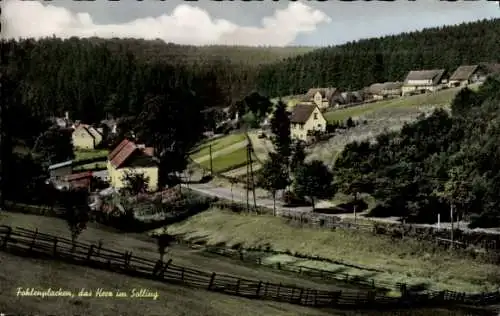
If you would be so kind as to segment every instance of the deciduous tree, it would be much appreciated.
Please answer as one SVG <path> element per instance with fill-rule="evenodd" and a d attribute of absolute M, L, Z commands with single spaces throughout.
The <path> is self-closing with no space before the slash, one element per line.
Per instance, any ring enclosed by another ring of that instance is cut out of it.
<path fill-rule="evenodd" d="M 276 195 L 279 190 L 283 190 L 287 187 L 289 183 L 288 170 L 286 163 L 285 158 L 280 155 L 276 153 L 270 153 L 268 158 L 264 164 L 259 174 L 258 182 L 260 186 L 269 191 L 270 191 L 273 197 L 273 210 L 275 216 L 276 214 Z"/>
<path fill-rule="evenodd" d="M 333 197 L 335 190 L 333 183 L 333 173 L 320 161 L 314 160 L 309 163 L 306 163 L 299 167 L 295 175 L 294 186 L 294 192 L 299 196 L 307 197 L 311 200 L 313 211 L 315 208 L 315 204 L 318 199 L 325 199 Z"/>

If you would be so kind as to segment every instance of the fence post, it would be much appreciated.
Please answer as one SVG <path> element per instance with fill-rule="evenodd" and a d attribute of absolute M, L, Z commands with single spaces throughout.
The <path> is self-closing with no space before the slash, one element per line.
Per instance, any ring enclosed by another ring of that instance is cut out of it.
<path fill-rule="evenodd" d="M 181 280 L 184 281 L 185 268 L 183 267 L 182 266 L 181 273 Z"/>
<path fill-rule="evenodd" d="M 298 301 L 300 305 L 302 301 L 303 291 L 304 293 L 304 288 L 301 288 L 300 291 Z"/>
<path fill-rule="evenodd" d="M 12 229 L 9 225 L 7 228 L 7 232 L 4 238 L 2 247 L 5 249 L 6 248 L 12 232 Z"/>
<path fill-rule="evenodd" d="M 164 278 L 165 273 L 168 268 L 169 264 L 173 261 L 172 260 L 171 258 L 164 266 L 161 273 L 161 277 Z"/>
<path fill-rule="evenodd" d="M 53 255 L 56 256 L 57 254 L 57 250 L 58 238 L 56 237 L 54 237 L 53 250 Z"/>
<path fill-rule="evenodd" d="M 267 281 L 265 285 L 264 296 L 267 297 L 268 293 L 268 284 L 269 284 Z"/>
<path fill-rule="evenodd" d="M 281 270 L 281 263 L 279 262 L 277 262 L 277 269 L 280 270 Z"/>
<path fill-rule="evenodd" d="M 262 281 L 259 281 L 256 292 L 256 296 L 259 297 L 260 291 L 262 285 Z"/>
<path fill-rule="evenodd" d="M 30 246 L 30 252 L 31 252 L 35 244 L 38 233 L 38 228 L 36 228 L 35 233 L 33 236 L 32 242 Z"/>
<path fill-rule="evenodd" d="M 211 290 L 213 286 L 216 275 L 216 274 L 217 273 L 213 272 L 208 286 L 208 290 Z"/>
<path fill-rule="evenodd" d="M 262 260 L 259 256 L 257 260 L 258 265 L 262 265 Z"/>
<path fill-rule="evenodd" d="M 236 283 L 236 294 L 239 294 L 239 290 L 241 281 L 241 279 L 238 279 Z"/>
<path fill-rule="evenodd" d="M 318 290 L 315 290 L 314 293 L 314 306 L 317 306 L 317 300 Z"/>
<path fill-rule="evenodd" d="M 91 260 L 91 257 L 93 253 L 94 245 L 92 245 L 89 247 L 89 251 L 88 249 L 86 260 L 89 261 Z"/>
<path fill-rule="evenodd" d="M 341 297 L 342 293 L 342 291 L 337 291 L 339 292 L 333 292 L 332 294 L 331 301 L 331 305 L 336 305 L 338 303 L 338 299 Z"/>
<path fill-rule="evenodd" d="M 156 263 L 152 273 L 154 277 L 155 276 L 158 275 L 161 268 L 162 268 L 163 262 L 160 260 L 159 259 Z"/>
<path fill-rule="evenodd" d="M 240 261 L 244 261 L 243 253 L 240 249 L 239 254 Z"/>
<path fill-rule="evenodd" d="M 124 268 L 127 269 L 128 269 L 129 265 L 129 261 L 131 256 L 131 252 L 126 251 L 124 254 Z"/>
<path fill-rule="evenodd" d="M 277 298 L 279 298 L 281 286 L 281 283 L 279 283 L 277 290 Z"/>
<path fill-rule="evenodd" d="M 370 280 L 373 282 L 371 282 L 372 284 L 372 288 L 375 288 L 375 283 L 374 279 Z"/>

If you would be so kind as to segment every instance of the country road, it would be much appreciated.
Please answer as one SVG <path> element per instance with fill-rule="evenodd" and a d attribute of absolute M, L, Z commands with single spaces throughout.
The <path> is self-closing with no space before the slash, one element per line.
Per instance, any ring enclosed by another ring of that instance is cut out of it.
<path fill-rule="evenodd" d="M 246 190 L 240 187 L 234 186 L 232 192 L 230 188 L 211 183 L 204 184 L 189 184 L 189 189 L 204 195 L 212 196 L 237 203 L 246 204 Z M 277 216 L 281 216 L 283 211 L 287 212 L 308 213 L 312 212 L 312 207 L 285 207 L 283 201 L 276 200 L 276 210 Z M 479 232 L 491 234 L 500 234 L 500 228 L 493 228 L 485 229 L 481 228 L 471 229 L 467 228 L 467 222 L 455 223 L 455 227 L 467 232 Z M 266 196 L 262 194 L 256 194 L 256 202 L 257 206 L 269 208 L 273 209 L 273 201 L 269 194 Z M 373 222 L 401 224 L 397 217 L 381 218 L 372 218 L 364 217 L 364 213 L 359 213 L 357 218 L 363 218 L 364 222 L 368 220 Z M 353 220 L 355 215 L 351 213 L 335 214 L 327 214 L 317 213 L 326 217 L 331 216 L 340 218 Z M 326 208 L 334 206 L 330 201 L 321 201 L 317 203 L 317 208 Z M 437 228 L 437 224 L 407 224 L 418 227 L 432 227 Z M 440 228 L 448 230 L 451 228 L 451 223 L 440 222 Z M 249 200 L 253 206 L 253 194 L 250 191 Z M 187 188 L 187 185 L 182 185 Z M 258 191 L 264 191 L 260 189 Z"/>

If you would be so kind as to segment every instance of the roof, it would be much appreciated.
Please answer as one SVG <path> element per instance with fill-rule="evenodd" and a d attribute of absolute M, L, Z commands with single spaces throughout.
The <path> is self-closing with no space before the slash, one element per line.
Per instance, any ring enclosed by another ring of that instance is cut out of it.
<path fill-rule="evenodd" d="M 83 129 L 89 135 L 94 139 L 99 136 L 102 136 L 102 133 L 98 130 L 92 126 L 87 124 L 76 124 L 74 128 L 74 131 L 81 130 Z"/>
<path fill-rule="evenodd" d="M 323 98 L 329 99 L 336 93 L 338 89 L 336 88 L 310 88 L 306 94 L 306 95 L 309 99 L 314 97 L 314 95 L 318 92 L 320 92 Z"/>
<path fill-rule="evenodd" d="M 290 122 L 293 123 L 305 123 L 309 118 L 315 109 L 317 105 L 307 104 L 297 104 L 294 108 L 292 113 L 290 117 Z"/>
<path fill-rule="evenodd" d="M 81 180 L 86 178 L 90 178 L 94 175 L 93 174 L 90 170 L 86 172 L 77 173 L 69 175 L 64 178 L 67 181 L 74 181 Z"/>
<path fill-rule="evenodd" d="M 71 166 L 73 162 L 73 160 L 68 160 L 68 161 L 57 163 L 49 166 L 48 169 L 49 170 L 53 170 L 69 166 Z"/>
<path fill-rule="evenodd" d="M 483 69 L 488 73 L 492 74 L 493 73 L 500 73 L 500 64 L 498 63 L 481 63 L 479 66 Z"/>
<path fill-rule="evenodd" d="M 403 83 L 401 82 L 386 82 L 382 83 L 375 83 L 371 85 L 368 89 L 369 92 L 372 93 L 376 94 L 380 93 L 384 90 L 390 90 L 399 89 L 402 87 Z"/>
<path fill-rule="evenodd" d="M 451 74 L 450 80 L 466 80 L 470 78 L 478 68 L 478 65 L 464 65 L 459 67 L 458 67 L 452 75 Z"/>
<path fill-rule="evenodd" d="M 125 139 L 108 155 L 108 159 L 113 167 L 118 168 L 123 165 L 123 164 L 127 158 L 128 158 L 135 152 L 137 148 L 136 144 L 131 141 L 127 140 L 129 139 Z"/>
<path fill-rule="evenodd" d="M 409 72 L 405 80 L 405 83 L 408 83 L 409 80 L 432 80 L 432 84 L 437 84 L 445 73 L 445 69 L 435 69 L 431 70 L 414 70 Z"/>

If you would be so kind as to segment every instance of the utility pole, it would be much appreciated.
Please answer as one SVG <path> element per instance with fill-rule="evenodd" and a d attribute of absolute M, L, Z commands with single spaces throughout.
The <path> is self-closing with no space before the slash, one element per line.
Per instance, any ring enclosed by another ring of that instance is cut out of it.
<path fill-rule="evenodd" d="M 210 175 L 213 176 L 213 166 L 212 151 L 212 144 L 210 144 L 209 147 L 209 151 L 210 167 Z"/>
<path fill-rule="evenodd" d="M 247 146 L 247 151 L 246 149 L 247 154 L 246 161 L 247 159 L 246 185 L 246 196 L 247 212 L 251 211 L 250 210 L 249 198 L 250 182 L 250 166 L 249 147 L 249 143 Z"/>
<path fill-rule="evenodd" d="M 255 184 L 253 170 L 253 164 L 252 155 L 253 149 L 251 143 L 249 143 L 249 164 L 250 168 L 251 184 L 252 191 L 253 195 L 254 207 L 255 210 L 257 207 L 256 203 Z"/>
<path fill-rule="evenodd" d="M 454 247 L 454 216 L 453 218 L 454 212 L 454 205 L 452 202 L 450 205 L 450 209 L 451 227 L 450 237 L 451 241 L 451 249 L 455 248 Z"/>

